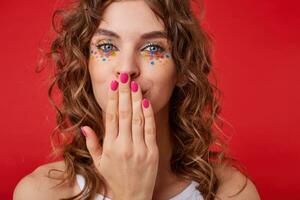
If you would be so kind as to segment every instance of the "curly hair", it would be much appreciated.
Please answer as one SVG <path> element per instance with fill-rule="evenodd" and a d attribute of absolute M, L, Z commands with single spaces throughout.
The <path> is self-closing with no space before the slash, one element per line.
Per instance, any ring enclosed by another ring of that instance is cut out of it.
<path fill-rule="evenodd" d="M 186 180 L 196 180 L 199 184 L 198 189 L 206 200 L 218 198 L 216 194 L 220 182 L 215 171 L 215 167 L 228 163 L 232 166 L 236 160 L 227 155 L 227 143 L 220 133 L 223 125 L 223 120 L 220 116 L 221 111 L 219 98 L 221 93 L 216 84 L 209 80 L 209 76 L 212 72 L 212 38 L 204 29 L 201 24 L 201 19 L 197 18 L 191 7 L 191 3 L 187 0 L 144 0 L 151 9 L 164 23 L 168 38 L 172 45 L 171 53 L 178 73 L 183 82 L 175 87 L 170 100 L 169 120 L 172 131 L 171 138 L 172 146 L 171 169 L 173 173 Z M 63 157 L 66 168 L 63 172 L 65 176 L 58 185 L 68 182 L 75 182 L 77 172 L 85 177 L 86 184 L 83 190 L 78 194 L 65 200 L 80 199 L 94 199 L 100 189 L 104 189 L 106 195 L 107 190 L 104 179 L 95 168 L 85 143 L 85 139 L 80 132 L 80 127 L 86 125 L 95 130 L 100 144 L 103 144 L 104 131 L 102 111 L 94 96 L 88 70 L 89 46 L 91 38 L 98 27 L 102 19 L 101 15 L 106 7 L 115 0 L 78 0 L 65 9 L 57 9 L 52 16 L 52 25 L 55 32 L 55 37 L 51 42 L 51 49 L 45 56 L 54 63 L 54 73 L 48 91 L 50 101 L 57 111 L 56 118 L 57 125 L 51 135 L 51 143 L 53 148 L 52 155 Z M 57 86 L 60 95 L 58 104 L 54 99 L 54 90 Z M 247 183 L 247 182 L 237 194 L 243 190 Z"/>

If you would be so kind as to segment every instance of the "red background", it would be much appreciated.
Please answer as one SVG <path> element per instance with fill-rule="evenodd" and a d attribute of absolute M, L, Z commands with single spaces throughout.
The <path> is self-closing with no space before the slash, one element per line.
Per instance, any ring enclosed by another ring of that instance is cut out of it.
<path fill-rule="evenodd" d="M 219 85 L 223 93 L 223 117 L 230 125 L 225 126 L 225 133 L 234 135 L 230 142 L 232 154 L 245 164 L 257 187 L 262 199 L 300 199 L 298 179 L 300 181 L 299 141 L 299 106 L 300 92 L 299 76 L 300 50 L 300 31 L 299 2 L 290 0 L 283 3 L 279 0 L 231 0 L 227 1 L 206 1 L 206 28 L 214 35 L 215 47 L 214 62 L 219 81 Z M 0 153 L 1 157 L 0 186 L 0 199 L 11 199 L 14 187 L 20 179 L 41 164 L 50 161 L 47 157 L 50 147 L 49 135 L 54 125 L 54 112 L 47 98 L 46 73 L 36 74 L 34 70 L 38 57 L 38 47 L 43 45 L 42 41 L 47 35 L 50 25 L 51 14 L 57 3 L 53 1 L 29 0 L 31 1 L 0 1 L 1 72 L 0 76 L 1 98 L 0 102 L 1 110 L 1 136 Z"/>

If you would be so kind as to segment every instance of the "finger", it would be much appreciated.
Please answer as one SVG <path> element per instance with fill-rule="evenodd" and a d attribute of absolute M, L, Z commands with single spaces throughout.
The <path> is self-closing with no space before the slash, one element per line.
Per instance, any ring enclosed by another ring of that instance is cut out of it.
<path fill-rule="evenodd" d="M 115 80 L 112 80 L 109 91 L 108 92 L 108 101 L 105 116 L 105 135 L 104 140 L 111 140 L 116 139 L 116 138 L 118 134 L 118 87 L 119 83 Z"/>
<path fill-rule="evenodd" d="M 155 122 L 153 109 L 148 99 L 144 98 L 142 102 L 143 106 L 143 112 L 145 121 L 144 124 L 144 132 L 145 142 L 147 147 L 149 151 L 154 151 L 157 146 L 156 137 L 156 127 Z"/>
<path fill-rule="evenodd" d="M 132 81 L 131 83 L 131 87 L 132 105 L 132 139 L 134 144 L 143 145 L 145 145 L 143 133 L 144 127 L 144 119 L 142 107 L 142 93 L 140 88 L 138 84 L 134 81 Z"/>
<path fill-rule="evenodd" d="M 118 137 L 123 140 L 126 141 L 132 141 L 131 136 L 131 124 L 132 112 L 131 97 L 131 93 L 129 84 L 130 82 L 130 78 L 127 73 L 121 73 L 120 75 L 119 94 L 119 133 Z"/>
<path fill-rule="evenodd" d="M 86 139 L 86 145 L 89 152 L 94 162 L 94 163 L 98 163 L 100 158 L 102 154 L 102 148 L 99 143 L 98 140 L 98 138 L 93 130 L 89 127 L 87 126 L 83 126 L 85 127 L 81 127 L 82 133 L 85 135 Z"/>

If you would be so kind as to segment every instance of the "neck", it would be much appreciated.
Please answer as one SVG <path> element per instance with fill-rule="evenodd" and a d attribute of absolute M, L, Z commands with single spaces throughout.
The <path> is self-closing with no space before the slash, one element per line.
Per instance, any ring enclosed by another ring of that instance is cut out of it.
<path fill-rule="evenodd" d="M 170 161 L 172 154 L 171 133 L 169 123 L 169 109 L 167 105 L 165 108 L 164 108 L 155 115 L 156 127 L 156 133 L 157 143 L 159 150 L 159 163 L 157 176 L 155 188 L 154 189 L 154 193 L 159 191 L 160 189 L 165 187 L 166 185 L 170 185 L 176 181 L 176 175 L 171 172 Z"/>

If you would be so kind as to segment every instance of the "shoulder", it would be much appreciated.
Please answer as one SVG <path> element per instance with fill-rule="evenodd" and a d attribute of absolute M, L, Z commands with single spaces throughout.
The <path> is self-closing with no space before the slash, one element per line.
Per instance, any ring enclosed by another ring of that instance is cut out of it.
<path fill-rule="evenodd" d="M 218 196 L 223 200 L 228 200 L 226 199 L 235 200 L 242 200 L 247 199 L 256 200 L 260 200 L 260 198 L 257 190 L 254 183 L 242 173 L 237 169 L 235 167 L 222 165 L 223 166 L 217 167 L 215 169 L 216 174 L 220 181 L 220 183 L 219 187 L 217 191 L 217 196 Z"/>
<path fill-rule="evenodd" d="M 74 194 L 74 190 L 75 188 L 69 185 L 65 184 L 58 186 L 57 185 L 61 180 L 65 166 L 63 161 L 54 162 L 42 165 L 38 167 L 32 172 L 21 179 L 17 184 L 14 190 L 13 197 L 14 200 L 37 199 L 56 199 L 64 197 L 69 197 Z M 51 172 L 51 179 L 49 175 L 51 169 L 57 169 Z"/>

